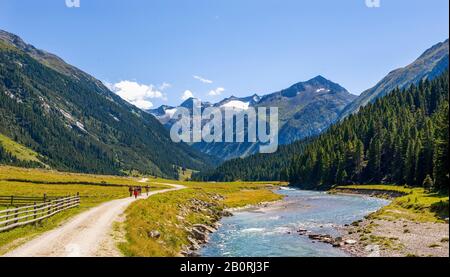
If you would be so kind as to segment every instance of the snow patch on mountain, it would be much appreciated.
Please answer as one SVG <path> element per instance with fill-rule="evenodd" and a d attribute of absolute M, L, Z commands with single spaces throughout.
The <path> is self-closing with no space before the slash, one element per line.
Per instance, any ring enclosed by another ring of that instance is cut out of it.
<path fill-rule="evenodd" d="M 243 110 L 248 110 L 250 105 L 250 102 L 244 102 L 236 100 L 232 100 L 222 105 L 221 108 L 231 108 Z"/>

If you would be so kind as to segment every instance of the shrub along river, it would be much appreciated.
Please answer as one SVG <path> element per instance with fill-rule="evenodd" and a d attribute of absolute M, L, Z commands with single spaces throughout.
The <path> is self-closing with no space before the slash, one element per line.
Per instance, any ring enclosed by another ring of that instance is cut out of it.
<path fill-rule="evenodd" d="M 370 197 L 355 195 L 333 195 L 323 192 L 305 191 L 288 188 L 283 188 L 278 192 L 286 196 L 284 200 L 263 208 L 256 208 L 238 211 L 231 217 L 225 218 L 221 221 L 222 225 L 219 230 L 210 236 L 210 242 L 198 252 L 203 257 L 341 257 L 348 256 L 345 252 L 328 244 L 312 241 L 306 236 L 300 236 L 296 231 L 303 228 L 316 234 L 328 234 L 335 237 L 340 235 L 336 228 L 364 218 L 367 215 L 376 211 L 389 203 L 389 201 Z"/>

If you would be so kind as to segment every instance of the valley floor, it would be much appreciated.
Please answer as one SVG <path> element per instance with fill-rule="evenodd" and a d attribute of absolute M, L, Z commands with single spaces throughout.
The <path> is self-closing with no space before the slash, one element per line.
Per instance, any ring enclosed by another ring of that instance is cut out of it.
<path fill-rule="evenodd" d="M 61 213 L 37 224 L 14 229 L 0 234 L 0 255 L 18 256 L 136 256 L 155 257 L 189 255 L 207 240 L 207 233 L 218 227 L 218 222 L 222 216 L 228 215 L 226 208 L 238 207 L 270 201 L 278 200 L 282 197 L 272 191 L 278 184 L 236 182 L 232 183 L 207 183 L 176 181 L 153 178 L 137 178 L 66 173 L 46 170 L 0 166 L 0 195 L 30 196 L 41 197 L 45 194 L 49 196 L 61 196 L 81 194 L 81 206 Z M 151 187 L 150 197 L 143 196 L 137 201 L 129 197 L 128 186 L 147 186 Z"/>

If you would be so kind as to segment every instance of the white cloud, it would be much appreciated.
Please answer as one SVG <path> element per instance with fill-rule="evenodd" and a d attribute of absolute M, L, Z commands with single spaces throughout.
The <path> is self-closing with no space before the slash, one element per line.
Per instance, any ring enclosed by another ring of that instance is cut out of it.
<path fill-rule="evenodd" d="M 140 99 L 132 102 L 129 103 L 131 103 L 137 107 L 141 109 L 146 110 L 153 108 L 154 106 L 152 102 L 147 100 Z"/>
<path fill-rule="evenodd" d="M 153 85 L 140 84 L 136 82 L 132 81 L 122 81 L 116 84 L 104 83 L 107 87 L 118 95 L 125 100 L 141 109 L 149 109 L 153 107 L 152 99 L 158 99 L 167 100 L 166 95 L 161 90 L 161 88 L 157 88 Z M 166 89 L 168 84 L 165 85 L 163 84 Z"/>
<path fill-rule="evenodd" d="M 219 87 L 215 89 L 210 91 L 209 94 L 211 96 L 218 96 L 222 94 L 225 90 L 225 88 L 221 87 Z"/>
<path fill-rule="evenodd" d="M 193 98 L 194 96 L 194 95 L 190 90 L 186 90 L 183 94 L 181 98 L 184 101 L 190 98 Z"/>
<path fill-rule="evenodd" d="M 202 77 L 197 75 L 194 75 L 193 78 L 198 80 L 203 83 L 208 84 L 212 84 L 213 82 L 213 81 Z"/>

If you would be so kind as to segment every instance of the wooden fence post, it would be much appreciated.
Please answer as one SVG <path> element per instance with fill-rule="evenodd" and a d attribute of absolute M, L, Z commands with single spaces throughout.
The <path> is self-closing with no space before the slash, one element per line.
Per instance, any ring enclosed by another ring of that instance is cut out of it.
<path fill-rule="evenodd" d="M 9 219 L 9 211 L 7 211 L 5 222 L 6 221 Z M 4 225 L 6 226 L 9 224 L 7 223 Z"/>
<path fill-rule="evenodd" d="M 18 211 L 16 208 L 14 218 L 16 218 L 16 220 L 13 222 L 16 223 L 18 222 L 17 218 L 18 216 Z"/>
<path fill-rule="evenodd" d="M 36 220 L 37 216 L 37 205 L 35 201 L 34 206 L 34 210 L 33 208 L 34 214 L 34 220 Z M 37 226 L 37 222 L 35 222 L 36 227 Z"/>

